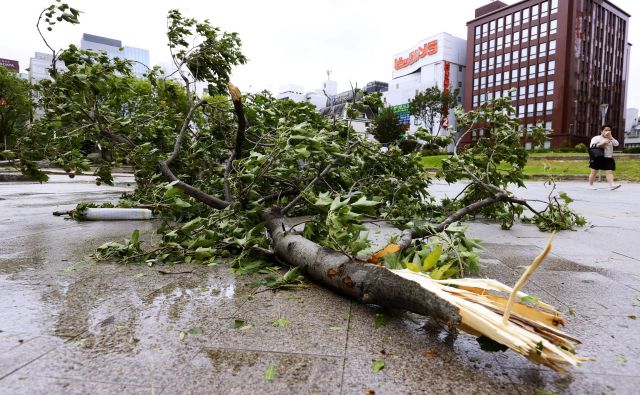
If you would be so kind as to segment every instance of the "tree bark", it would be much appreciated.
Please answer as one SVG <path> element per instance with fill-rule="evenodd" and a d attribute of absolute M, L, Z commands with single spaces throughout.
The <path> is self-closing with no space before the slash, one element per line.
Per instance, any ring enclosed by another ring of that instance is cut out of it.
<path fill-rule="evenodd" d="M 281 209 L 268 209 L 263 215 L 269 233 L 272 239 L 275 253 L 283 261 L 292 266 L 298 266 L 312 279 L 339 292 L 365 303 L 377 304 L 386 307 L 399 308 L 423 315 L 432 317 L 451 326 L 457 326 L 461 321 L 458 308 L 423 288 L 415 282 L 400 277 L 383 267 L 357 261 L 342 253 L 321 246 L 305 238 L 296 232 L 287 232 L 288 227 Z"/>

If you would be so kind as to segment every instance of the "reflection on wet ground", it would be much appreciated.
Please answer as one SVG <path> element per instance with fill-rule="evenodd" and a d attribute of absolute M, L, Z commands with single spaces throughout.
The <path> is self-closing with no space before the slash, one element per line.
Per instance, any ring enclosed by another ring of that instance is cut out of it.
<path fill-rule="evenodd" d="M 136 227 L 148 241 L 154 237 L 154 222 L 74 222 L 51 216 L 52 211 L 72 208 L 75 202 L 91 199 L 112 200 L 121 192 L 89 184 L 65 183 L 47 184 L 0 184 L 0 225 L 5 236 L 0 243 L 0 393 L 254 393 L 454 393 L 539 393 L 544 390 L 560 393 L 633 393 L 639 384 L 640 332 L 636 318 L 640 310 L 639 269 L 623 257 L 613 262 L 592 246 L 600 228 L 560 234 L 558 244 L 572 244 L 556 250 L 525 290 L 559 307 L 568 317 L 567 330 L 585 340 L 579 354 L 596 356 L 596 360 L 564 376 L 534 365 L 512 353 L 484 353 L 472 336 L 443 329 L 424 317 L 354 303 L 316 285 L 296 292 L 254 292 L 250 285 L 255 277 L 235 277 L 222 262 L 214 267 L 181 265 L 179 274 L 162 274 L 154 267 L 93 262 L 88 256 L 103 242 L 129 236 Z M 529 227 L 517 227 L 510 233 L 497 230 L 495 225 L 475 223 L 471 230 L 487 241 L 482 274 L 512 284 L 540 250 L 547 236 Z M 376 329 L 375 316 L 383 313 L 389 317 L 389 323 Z M 372 360 L 384 360 L 385 368 L 376 374 L 371 369 Z M 622 239 L 633 236 L 620 231 Z"/>

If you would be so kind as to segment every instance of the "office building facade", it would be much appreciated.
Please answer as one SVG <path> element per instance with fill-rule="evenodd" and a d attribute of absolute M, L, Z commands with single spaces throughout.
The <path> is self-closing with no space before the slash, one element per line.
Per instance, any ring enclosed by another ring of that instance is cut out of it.
<path fill-rule="evenodd" d="M 105 37 L 88 34 L 84 33 L 82 37 L 80 48 L 84 50 L 92 50 L 98 52 L 105 52 L 111 59 L 115 58 L 126 59 L 133 61 L 132 68 L 133 73 L 137 78 L 142 78 L 147 71 L 150 63 L 149 56 L 149 51 L 146 49 L 124 46 L 120 40 L 113 39 Z"/>
<path fill-rule="evenodd" d="M 468 22 L 467 57 L 469 61 L 466 82 L 465 110 L 471 110 L 492 99 L 509 95 L 523 126 L 522 139 L 526 148 L 533 148 L 526 131 L 540 122 L 551 131 L 546 147 L 572 147 L 579 143 L 588 144 L 592 136 L 598 133 L 603 123 L 613 124 L 615 137 L 623 141 L 629 55 L 628 32 L 629 14 L 606 0 L 524 0 L 509 6 L 498 0 L 476 10 L 475 20 Z M 467 135 L 464 143 L 471 143 L 480 136 Z"/>

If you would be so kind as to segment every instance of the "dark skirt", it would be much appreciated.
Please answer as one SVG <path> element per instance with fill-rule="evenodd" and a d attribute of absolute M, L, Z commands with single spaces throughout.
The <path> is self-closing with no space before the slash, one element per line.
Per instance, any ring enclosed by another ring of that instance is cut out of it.
<path fill-rule="evenodd" d="M 614 171 L 616 166 L 615 164 L 615 160 L 612 158 L 601 157 L 594 159 L 590 159 L 589 166 L 591 169 L 600 170 L 609 170 Z"/>

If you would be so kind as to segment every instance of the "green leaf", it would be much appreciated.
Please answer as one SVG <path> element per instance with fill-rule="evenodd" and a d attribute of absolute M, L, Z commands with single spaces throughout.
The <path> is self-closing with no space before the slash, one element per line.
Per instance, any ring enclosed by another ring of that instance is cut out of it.
<path fill-rule="evenodd" d="M 215 253 L 215 249 L 214 249 L 210 247 L 198 247 L 195 251 L 195 259 L 199 260 L 203 260 L 207 258 L 213 257 Z"/>
<path fill-rule="evenodd" d="M 405 264 L 406 268 L 414 272 L 421 272 L 421 268 L 422 269 L 419 265 L 417 265 L 411 262 L 406 262 Z"/>
<path fill-rule="evenodd" d="M 267 367 L 264 372 L 264 379 L 268 381 L 270 381 L 274 380 L 276 373 L 276 367 L 275 365 L 270 363 Z"/>
<path fill-rule="evenodd" d="M 238 329 L 245 325 L 245 321 L 237 319 L 235 320 L 234 321 L 234 329 Z"/>
<path fill-rule="evenodd" d="M 199 327 L 193 327 L 188 330 L 189 335 L 190 334 L 201 334 L 203 333 L 203 329 Z"/>
<path fill-rule="evenodd" d="M 379 313 L 375 315 L 375 318 L 374 323 L 375 329 L 379 329 L 380 327 L 385 326 L 389 323 L 389 319 L 386 315 Z"/>
<path fill-rule="evenodd" d="M 286 319 L 282 318 L 281 318 L 271 322 L 272 326 L 277 327 L 284 327 L 290 324 L 290 321 Z"/>
<path fill-rule="evenodd" d="M 425 257 L 424 262 L 423 260 L 422 268 L 425 272 L 431 270 L 436 264 L 440 258 L 440 257 L 442 253 L 442 244 L 439 244 L 429 255 Z"/>
<path fill-rule="evenodd" d="M 191 204 L 183 200 L 179 197 L 175 197 L 174 204 L 179 207 L 182 208 L 190 208 L 191 206 Z"/>
<path fill-rule="evenodd" d="M 540 300 L 540 298 L 532 295 L 526 295 L 528 296 L 521 297 L 520 300 L 525 303 L 537 304 Z"/>
<path fill-rule="evenodd" d="M 371 369 L 373 373 L 377 373 L 384 368 L 385 364 L 386 363 L 382 360 L 373 360 L 371 367 Z"/>
<path fill-rule="evenodd" d="M 366 197 L 362 196 L 355 202 L 351 204 L 352 206 L 359 207 L 372 207 L 377 205 L 381 203 L 377 201 L 367 200 Z"/>

